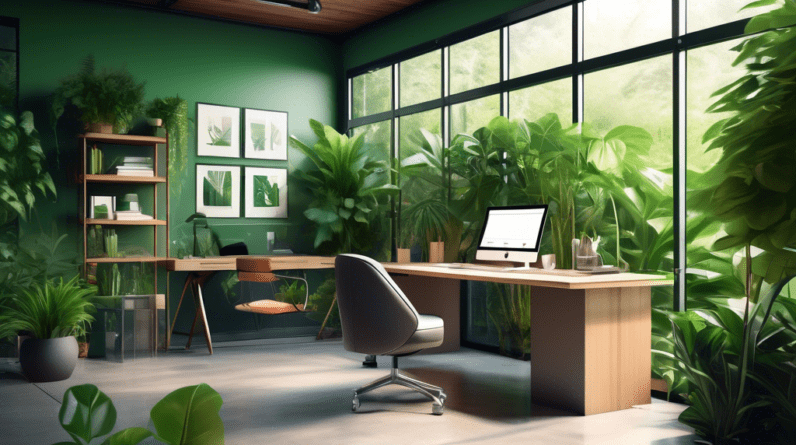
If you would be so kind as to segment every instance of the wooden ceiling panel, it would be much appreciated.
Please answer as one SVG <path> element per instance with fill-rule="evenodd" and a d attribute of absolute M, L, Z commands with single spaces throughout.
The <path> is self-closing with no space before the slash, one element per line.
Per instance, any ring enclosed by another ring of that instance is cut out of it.
<path fill-rule="evenodd" d="M 338 35 L 347 33 L 418 3 L 423 0 L 320 0 L 322 9 L 317 15 L 302 9 L 263 3 L 255 0 L 123 0 L 121 2 L 169 11 L 237 21 L 265 26 L 300 30 L 317 33 Z"/>

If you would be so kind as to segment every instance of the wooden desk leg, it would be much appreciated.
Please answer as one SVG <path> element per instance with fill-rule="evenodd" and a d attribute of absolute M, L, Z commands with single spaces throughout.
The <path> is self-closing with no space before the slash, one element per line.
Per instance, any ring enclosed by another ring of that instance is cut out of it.
<path fill-rule="evenodd" d="M 171 337 L 173 334 L 174 328 L 176 324 L 177 317 L 183 301 L 184 296 L 192 281 L 190 273 L 186 278 L 185 284 L 180 297 L 177 308 L 176 307 L 175 314 L 173 320 L 169 329 L 168 339 L 168 343 L 167 350 L 170 345 Z M 167 315 L 167 321 L 168 319 L 168 313 Z"/>
<path fill-rule="evenodd" d="M 209 354 L 213 355 L 213 350 L 211 338 L 205 309 L 203 301 L 203 296 L 201 286 L 205 280 L 202 280 L 196 284 L 198 304 L 197 311 L 200 316 L 209 353 Z"/>
<path fill-rule="evenodd" d="M 444 322 L 444 340 L 441 346 L 424 350 L 423 352 L 434 353 L 460 350 L 460 280 L 419 276 L 393 275 L 393 279 L 420 314 L 435 315 L 441 317 Z"/>
<path fill-rule="evenodd" d="M 584 290 L 571 290 L 534 287 L 532 291 L 531 310 L 531 395 L 533 403 L 557 407 L 588 415 L 630 408 L 635 405 L 650 403 L 651 321 L 650 287 Z"/>

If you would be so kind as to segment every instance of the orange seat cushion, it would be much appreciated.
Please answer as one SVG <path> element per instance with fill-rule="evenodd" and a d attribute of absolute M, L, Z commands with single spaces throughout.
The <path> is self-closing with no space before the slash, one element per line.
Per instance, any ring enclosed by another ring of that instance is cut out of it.
<path fill-rule="evenodd" d="M 304 311 L 304 305 L 302 304 L 295 305 L 289 303 L 272 300 L 258 300 L 250 303 L 244 303 L 236 305 L 235 309 L 240 311 L 272 315 L 287 313 Z"/>

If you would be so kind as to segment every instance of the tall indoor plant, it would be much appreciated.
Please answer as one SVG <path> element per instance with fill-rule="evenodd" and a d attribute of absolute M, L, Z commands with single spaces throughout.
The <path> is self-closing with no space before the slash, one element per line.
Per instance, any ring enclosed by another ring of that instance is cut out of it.
<path fill-rule="evenodd" d="M 86 333 L 86 324 L 94 320 L 90 313 L 93 309 L 93 305 L 88 299 L 96 293 L 96 286 L 86 285 L 77 275 L 66 282 L 62 278 L 34 284 L 28 288 L 20 288 L 13 294 L 0 296 L 0 338 L 20 335 L 29 336 L 22 343 L 20 350 L 20 362 L 24 375 L 32 382 L 54 381 L 69 378 L 76 364 L 78 355 L 78 345 L 75 336 Z"/>

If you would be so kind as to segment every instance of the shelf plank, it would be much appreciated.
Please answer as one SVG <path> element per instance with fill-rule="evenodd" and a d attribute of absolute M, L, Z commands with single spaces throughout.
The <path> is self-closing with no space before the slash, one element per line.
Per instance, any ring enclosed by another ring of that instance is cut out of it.
<path fill-rule="evenodd" d="M 132 135 L 93 133 L 88 132 L 77 137 L 82 138 L 96 142 L 124 145 L 151 146 L 158 144 L 167 144 L 167 139 L 163 137 Z"/>
<path fill-rule="evenodd" d="M 99 219 L 86 219 L 86 224 L 91 225 L 118 225 L 141 226 L 164 226 L 168 223 L 163 220 L 121 220 Z"/>
<path fill-rule="evenodd" d="M 166 182 L 166 177 L 158 176 L 151 177 L 149 176 L 128 176 L 112 174 L 89 174 L 84 176 L 87 182 L 114 183 L 137 183 L 141 184 L 164 183 Z"/>
<path fill-rule="evenodd" d="M 87 258 L 86 263 L 125 263 L 138 262 L 151 263 L 158 262 L 168 259 L 164 257 L 103 257 L 101 258 Z"/>

